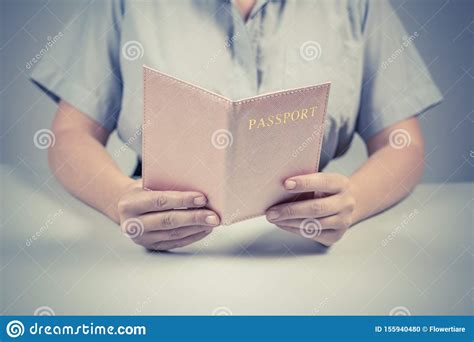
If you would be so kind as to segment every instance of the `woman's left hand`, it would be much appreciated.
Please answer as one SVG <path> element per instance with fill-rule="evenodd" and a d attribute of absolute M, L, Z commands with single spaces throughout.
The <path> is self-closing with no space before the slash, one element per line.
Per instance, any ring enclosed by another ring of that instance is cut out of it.
<path fill-rule="evenodd" d="M 313 173 L 315 174 L 302 175 L 288 178 L 284 184 L 285 188 L 292 193 L 315 192 L 317 198 L 289 203 L 280 204 L 268 209 L 266 215 L 267 219 L 281 228 L 288 231 L 316 241 L 326 246 L 330 246 L 341 238 L 353 222 L 353 214 L 355 206 L 355 199 L 351 192 L 351 184 L 349 178 L 341 174 L 329 173 Z M 324 197 L 320 197 L 321 193 Z"/>

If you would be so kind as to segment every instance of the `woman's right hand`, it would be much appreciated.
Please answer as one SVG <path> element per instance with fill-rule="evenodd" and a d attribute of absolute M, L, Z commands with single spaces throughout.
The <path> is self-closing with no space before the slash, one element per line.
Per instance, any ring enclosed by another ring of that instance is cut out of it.
<path fill-rule="evenodd" d="M 202 208 L 207 204 L 207 199 L 202 193 L 191 191 L 187 192 L 175 191 L 151 191 L 142 189 L 142 180 L 138 180 L 130 184 L 120 198 L 117 207 L 122 231 L 136 243 L 149 249 L 163 251 L 185 246 L 202 239 L 211 233 L 213 228 L 219 224 L 220 220 L 218 216 L 214 211 Z"/>

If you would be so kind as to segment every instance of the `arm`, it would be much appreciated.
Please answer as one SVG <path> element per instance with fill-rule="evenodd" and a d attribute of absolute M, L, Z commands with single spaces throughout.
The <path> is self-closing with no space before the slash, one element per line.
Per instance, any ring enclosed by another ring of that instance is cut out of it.
<path fill-rule="evenodd" d="M 68 191 L 89 205 L 100 211 L 116 222 L 120 222 L 116 205 L 121 195 L 134 181 L 123 174 L 104 148 L 109 136 L 109 132 L 95 121 L 62 100 L 53 121 L 52 130 L 55 136 L 55 144 L 49 150 L 48 156 L 50 167 L 56 177 Z"/>
<path fill-rule="evenodd" d="M 86 203 L 103 213 L 116 222 L 121 224 L 123 232 L 137 243 L 153 250 L 166 250 L 184 246 L 201 239 L 208 235 L 219 222 L 217 213 L 204 208 L 208 200 L 202 193 L 191 191 L 187 192 L 169 191 L 148 191 L 143 189 L 141 180 L 136 181 L 123 174 L 106 151 L 104 147 L 110 134 L 102 126 L 64 101 L 61 101 L 53 123 L 52 130 L 55 136 L 55 144 L 49 149 L 49 163 L 54 174 L 67 190 Z"/>
<path fill-rule="evenodd" d="M 374 215 L 395 204 L 408 195 L 418 183 L 423 173 L 424 161 L 424 143 L 420 127 L 417 118 L 411 118 L 384 129 L 366 142 L 369 158 L 350 178 L 351 190 L 356 202 L 352 217 L 353 224 Z M 396 140 L 398 135 L 401 140 L 399 146 Z M 405 141 L 410 141 L 409 145 L 405 146 Z M 391 140 L 390 132 L 394 132 Z M 401 130 L 396 132 L 393 130 Z"/>
<path fill-rule="evenodd" d="M 319 173 L 292 177 L 286 180 L 284 185 L 287 190 L 295 193 L 312 191 L 325 193 L 324 197 L 286 204 L 278 205 L 269 209 L 267 213 L 267 219 L 283 229 L 313 239 L 326 245 L 331 245 L 340 239 L 350 226 L 366 218 L 374 215 L 390 207 L 409 194 L 416 185 L 422 175 L 424 150 L 423 139 L 417 119 L 413 117 L 395 124 L 381 131 L 366 142 L 370 158 L 350 178 L 339 174 Z M 402 141 L 398 141 L 402 136 L 406 137 L 411 142 L 407 145 Z"/>

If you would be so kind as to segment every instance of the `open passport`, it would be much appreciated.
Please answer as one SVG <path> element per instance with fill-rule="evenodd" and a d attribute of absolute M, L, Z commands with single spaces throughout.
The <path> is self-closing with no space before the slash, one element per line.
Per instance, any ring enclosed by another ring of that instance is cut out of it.
<path fill-rule="evenodd" d="M 208 197 L 208 207 L 220 215 L 221 224 L 227 225 L 264 214 L 269 207 L 279 203 L 312 197 L 314 193 L 294 195 L 285 190 L 283 183 L 289 177 L 317 172 L 324 132 L 325 115 L 329 93 L 330 83 L 276 92 L 235 101 L 145 66 L 143 66 L 144 98 L 144 109 L 142 145 L 143 173 L 144 188 L 149 190 L 200 191 Z"/>

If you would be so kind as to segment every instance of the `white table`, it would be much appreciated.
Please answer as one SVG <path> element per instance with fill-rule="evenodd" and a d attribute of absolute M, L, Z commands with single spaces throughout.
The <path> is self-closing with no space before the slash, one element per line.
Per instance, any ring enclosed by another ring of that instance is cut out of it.
<path fill-rule="evenodd" d="M 172 253 L 149 253 L 122 235 L 116 225 L 69 195 L 51 178 L 41 176 L 31 169 L 17 166 L 2 166 L 1 292 L 0 312 L 4 314 L 32 314 L 38 307 L 47 306 L 57 314 L 111 314 L 120 315 L 137 314 L 166 315 L 229 313 L 236 315 L 259 314 L 335 315 L 388 314 L 392 309 L 409 311 L 413 314 L 472 314 L 473 300 L 473 242 L 472 183 L 420 185 L 410 197 L 389 211 L 353 227 L 339 243 L 328 249 L 276 228 L 260 218 L 227 227 L 220 227 L 204 241 Z M 28 246 L 26 240 L 37 232 L 41 235 Z M 384 244 L 388 235 L 393 238 Z"/>

